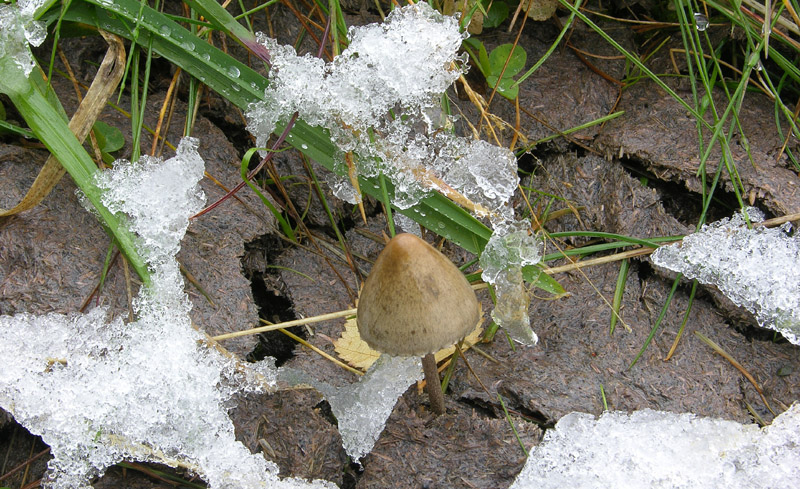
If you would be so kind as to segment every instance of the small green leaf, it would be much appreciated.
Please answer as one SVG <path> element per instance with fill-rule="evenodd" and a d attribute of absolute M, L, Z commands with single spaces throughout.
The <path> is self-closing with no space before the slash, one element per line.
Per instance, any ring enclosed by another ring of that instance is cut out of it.
<path fill-rule="evenodd" d="M 504 78 L 509 78 L 519 73 L 525 66 L 527 55 L 524 49 L 518 46 L 512 52 L 513 44 L 508 43 L 499 46 L 490 52 L 489 59 L 490 73 L 499 76 L 502 72 Z M 509 58 L 508 65 L 503 73 L 503 68 Z"/>
<path fill-rule="evenodd" d="M 483 0 L 482 3 L 484 7 L 488 4 L 490 4 L 487 14 L 484 18 L 483 27 L 488 28 L 494 28 L 499 26 L 509 15 L 509 8 L 507 3 L 502 1 L 493 1 Z"/>
<path fill-rule="evenodd" d="M 94 133 L 100 148 L 103 153 L 112 153 L 121 149 L 124 145 L 124 136 L 120 130 L 101 121 L 96 121 L 93 126 Z"/>
<path fill-rule="evenodd" d="M 513 86 L 515 81 L 511 78 L 504 77 L 504 78 L 498 80 L 498 77 L 494 75 L 488 75 L 486 78 L 488 84 L 493 87 L 497 87 L 497 92 L 503 96 L 511 100 L 515 99 L 518 94 L 518 86 Z"/>

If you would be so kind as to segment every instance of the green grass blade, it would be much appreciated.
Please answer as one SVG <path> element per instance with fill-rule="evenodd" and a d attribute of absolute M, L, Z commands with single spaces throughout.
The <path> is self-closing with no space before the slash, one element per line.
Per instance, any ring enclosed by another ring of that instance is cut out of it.
<path fill-rule="evenodd" d="M 559 0 L 562 6 L 567 9 L 576 16 L 622 54 L 626 59 L 640 70 L 663 90 L 679 103 L 696 119 L 703 122 L 708 129 L 713 129 L 703 119 L 701 115 L 662 80 L 641 62 L 638 57 L 630 53 L 615 40 L 570 3 L 565 0 Z"/>
<path fill-rule="evenodd" d="M 256 194 L 260 198 L 262 202 L 270 211 L 279 223 L 283 231 L 291 241 L 296 242 L 298 241 L 290 224 L 279 210 L 273 205 L 271 201 L 264 196 L 258 187 L 247 178 L 249 164 L 252 157 L 258 151 L 258 148 L 252 148 L 247 151 L 242 159 L 240 166 L 240 175 L 243 180 Z"/>
<path fill-rule="evenodd" d="M 632 369 L 644 353 L 647 348 L 654 337 L 664 318 L 673 298 L 682 277 L 682 274 L 679 273 L 674 280 L 672 287 L 658 317 L 643 345 L 627 369 Z"/>
<path fill-rule="evenodd" d="M 659 248 L 659 241 L 673 241 L 683 238 L 679 237 L 660 238 L 657 240 L 649 240 L 637 238 L 611 233 L 592 231 L 566 231 L 564 232 L 560 232 L 548 233 L 553 238 L 576 237 L 587 237 L 608 239 L 615 240 L 637 245 L 654 248 Z"/>
<path fill-rule="evenodd" d="M 609 334 L 612 335 L 615 329 L 616 324 L 620 318 L 619 313 L 624 292 L 625 284 L 627 280 L 630 264 L 630 260 L 626 259 L 621 262 L 621 263 L 612 304 L 612 312 L 610 322 L 610 327 Z"/>

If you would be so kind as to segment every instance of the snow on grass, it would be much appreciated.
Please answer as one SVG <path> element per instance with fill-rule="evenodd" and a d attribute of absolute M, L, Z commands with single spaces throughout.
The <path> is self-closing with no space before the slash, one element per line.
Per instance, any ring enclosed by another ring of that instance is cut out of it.
<path fill-rule="evenodd" d="M 493 254 L 524 255 L 527 262 L 540 260 L 542 246 L 538 240 L 526 239 L 525 249 L 499 249 L 519 242 L 516 235 L 507 239 L 506 233 L 528 232 L 529 225 L 516 220 L 509 202 L 518 185 L 516 157 L 509 150 L 486 143 L 456 136 L 448 129 L 453 121 L 440 109 L 441 94 L 465 71 L 463 58 L 457 54 L 466 33 L 459 32 L 457 18 L 440 15 L 424 2 L 414 5 L 395 9 L 383 23 L 350 28 L 350 45 L 331 64 L 309 55 L 299 57 L 291 46 L 282 46 L 261 33 L 256 37 L 271 53 L 270 85 L 265 92 L 265 100 L 251 105 L 247 113 L 249 131 L 256 136 L 258 146 L 264 147 L 279 120 L 285 123 L 296 111 L 304 122 L 327 129 L 338 149 L 336 174 L 330 184 L 335 194 L 347 202 L 356 203 L 360 197 L 349 182 L 345 153 L 352 153 L 358 173 L 364 177 L 387 176 L 395 186 L 391 204 L 403 210 L 413 206 L 435 189 L 470 209 L 477 217 L 488 218 L 494 227 Z M 537 336 L 530 330 L 527 311 L 530 300 L 519 267 L 511 264 L 507 273 L 493 273 L 487 280 L 496 287 L 498 302 L 493 318 L 521 342 L 534 345 Z"/>

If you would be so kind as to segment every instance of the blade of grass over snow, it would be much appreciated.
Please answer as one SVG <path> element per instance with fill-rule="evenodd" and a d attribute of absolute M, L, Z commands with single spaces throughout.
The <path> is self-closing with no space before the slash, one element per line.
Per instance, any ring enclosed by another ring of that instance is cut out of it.
<path fill-rule="evenodd" d="M 136 39 L 140 45 L 152 46 L 152 50 L 184 70 L 240 108 L 246 109 L 249 104 L 263 99 L 268 80 L 252 69 L 194 35 L 167 16 L 134 0 L 117 0 L 110 5 L 91 0 L 74 1 L 64 15 L 64 21 L 93 25 L 131 40 Z M 491 235 L 491 230 L 455 203 L 438 193 L 434 193 L 412 208 L 400 211 L 420 224 L 473 253 L 479 254 Z M 286 141 L 310 159 L 331 170 L 335 169 L 333 156 L 336 150 L 325 131 L 297 120 Z M 237 36 L 251 49 L 255 46 L 249 42 L 253 35 L 215 1 L 187 1 L 213 25 Z M 381 186 L 377 179 L 358 178 L 364 192 L 381 200 Z M 48 18 L 51 22 L 55 20 L 56 12 L 52 12 Z M 276 132 L 283 132 L 284 126 L 278 125 Z M 386 182 L 388 190 L 392 191 L 391 182 Z"/>

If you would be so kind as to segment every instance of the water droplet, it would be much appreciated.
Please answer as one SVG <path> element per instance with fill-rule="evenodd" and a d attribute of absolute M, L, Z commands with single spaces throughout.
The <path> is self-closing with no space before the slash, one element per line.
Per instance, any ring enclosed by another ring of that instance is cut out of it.
<path fill-rule="evenodd" d="M 231 77 L 234 78 L 238 78 L 240 74 L 240 70 L 236 67 L 232 66 L 228 68 L 228 72 Z"/>
<path fill-rule="evenodd" d="M 704 31 L 708 28 L 709 24 L 708 18 L 704 15 L 700 13 L 694 13 L 694 18 L 696 27 L 698 31 Z"/>
<path fill-rule="evenodd" d="M 438 222 L 437 225 L 438 228 L 441 229 L 445 229 L 446 225 L 442 222 Z"/>
<path fill-rule="evenodd" d="M 303 150 L 307 150 L 309 148 L 307 144 L 303 143 L 302 145 L 301 143 L 301 147 Z"/>
<path fill-rule="evenodd" d="M 426 213 L 424 212 L 420 212 L 420 215 L 423 217 L 427 216 L 426 215 Z"/>
<path fill-rule="evenodd" d="M 205 61 L 210 61 L 210 54 L 208 53 L 202 53 L 201 56 Z"/>
<path fill-rule="evenodd" d="M 159 31 L 161 35 L 165 36 L 165 37 L 170 35 L 171 34 L 171 30 L 169 26 L 165 25 L 161 25 L 159 28 Z"/>
<path fill-rule="evenodd" d="M 196 48 L 193 42 L 187 40 L 182 42 L 181 43 L 181 47 L 187 50 L 188 51 L 192 51 Z"/>

